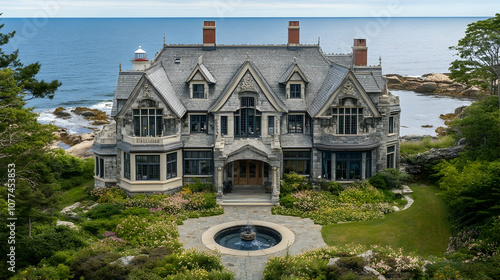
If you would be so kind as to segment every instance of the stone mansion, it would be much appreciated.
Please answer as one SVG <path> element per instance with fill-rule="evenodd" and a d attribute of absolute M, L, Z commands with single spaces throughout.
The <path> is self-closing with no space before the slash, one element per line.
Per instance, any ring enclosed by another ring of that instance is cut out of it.
<path fill-rule="evenodd" d="M 146 59 L 146 52 L 140 48 L 135 53 L 132 70 L 119 72 L 111 115 L 114 121 L 99 132 L 92 148 L 95 155 L 95 187 L 117 185 L 128 193 L 174 193 L 195 178 L 212 182 L 217 186 L 219 197 L 223 195 L 223 184 L 230 181 L 234 185 L 248 185 L 265 186 L 272 189 L 272 202 L 277 203 L 280 181 L 284 174 L 292 171 L 315 180 L 321 179 L 348 182 L 367 179 L 380 170 L 399 167 L 399 136 L 400 110 L 399 99 L 388 92 L 381 65 L 368 66 L 366 39 L 354 39 L 352 54 L 325 54 L 319 45 L 300 45 L 299 22 L 290 20 L 288 28 L 288 43 L 280 45 L 216 45 L 216 27 L 214 21 L 205 21 L 203 28 L 203 43 L 195 45 L 164 45 L 152 60 Z"/>

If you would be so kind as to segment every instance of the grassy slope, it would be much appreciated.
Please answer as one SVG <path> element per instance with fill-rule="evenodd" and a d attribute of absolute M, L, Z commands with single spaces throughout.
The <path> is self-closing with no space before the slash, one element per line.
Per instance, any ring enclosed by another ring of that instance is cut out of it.
<path fill-rule="evenodd" d="M 94 180 L 93 178 L 81 185 L 70 189 L 66 191 L 59 197 L 57 202 L 57 206 L 59 209 L 63 209 L 63 208 L 71 205 L 82 200 L 84 196 L 85 192 L 84 190 L 85 188 L 93 185 L 94 184 Z"/>
<path fill-rule="evenodd" d="M 402 248 L 406 252 L 416 251 L 420 255 L 441 255 L 445 252 L 451 232 L 450 229 L 450 224 L 447 218 L 447 211 L 443 202 L 440 198 L 436 196 L 437 189 L 432 187 L 412 185 L 414 203 L 408 210 L 388 214 L 384 219 L 372 221 L 339 224 L 324 226 L 322 229 L 322 234 L 325 241 L 328 245 L 359 244 L 375 244 L 385 246 L 389 245 L 393 248 Z"/>

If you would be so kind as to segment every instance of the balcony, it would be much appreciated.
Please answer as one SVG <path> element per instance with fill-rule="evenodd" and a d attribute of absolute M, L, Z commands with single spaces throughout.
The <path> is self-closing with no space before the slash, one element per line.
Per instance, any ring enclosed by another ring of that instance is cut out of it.
<path fill-rule="evenodd" d="M 126 135 L 123 135 L 123 141 L 129 143 L 133 145 L 164 145 L 172 143 L 179 142 L 180 140 L 180 135 L 175 135 L 159 137 L 134 137 Z"/>

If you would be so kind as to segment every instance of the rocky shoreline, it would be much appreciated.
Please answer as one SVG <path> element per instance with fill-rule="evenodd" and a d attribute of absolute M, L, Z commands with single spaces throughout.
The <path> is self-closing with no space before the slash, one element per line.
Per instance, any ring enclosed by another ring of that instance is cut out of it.
<path fill-rule="evenodd" d="M 60 128 L 54 133 L 57 139 L 51 146 L 52 149 L 61 148 L 62 144 L 63 143 L 69 146 L 65 151 L 70 154 L 82 158 L 88 158 L 93 157 L 93 153 L 90 150 L 94 142 L 95 132 L 79 134 L 69 134 L 67 128 Z M 85 107 L 80 107 L 70 110 L 62 107 L 58 107 L 52 112 L 57 118 L 70 119 L 74 116 L 70 113 L 81 116 L 95 126 L 109 124 L 111 119 L 106 113 L 97 109 L 93 109 Z"/>
<path fill-rule="evenodd" d="M 468 86 L 464 84 L 455 82 L 449 78 L 449 74 L 433 73 L 427 74 L 420 77 L 404 76 L 396 74 L 390 74 L 384 75 L 388 82 L 388 88 L 395 90 L 404 90 L 413 91 L 426 94 L 441 94 L 453 97 L 476 98 L 482 95 L 488 94 L 488 93 L 474 86 Z"/>

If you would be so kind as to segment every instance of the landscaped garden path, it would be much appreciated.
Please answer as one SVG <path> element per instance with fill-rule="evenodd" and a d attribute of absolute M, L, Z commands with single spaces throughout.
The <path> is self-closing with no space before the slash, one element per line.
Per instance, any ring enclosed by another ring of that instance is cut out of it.
<path fill-rule="evenodd" d="M 202 250 L 209 250 L 202 242 L 201 238 L 203 233 L 211 227 L 216 225 L 233 221 L 246 220 L 250 221 L 255 220 L 271 222 L 284 226 L 292 231 L 295 235 L 295 242 L 289 247 L 288 252 L 293 255 L 306 251 L 321 247 L 326 246 L 321 235 L 321 225 L 316 225 L 308 218 L 304 219 L 297 217 L 277 215 L 271 215 L 271 206 L 224 206 L 225 214 L 219 216 L 205 217 L 194 219 L 187 219 L 178 229 L 180 236 L 180 240 L 184 245 L 184 249 L 195 248 Z M 262 279 L 262 273 L 268 258 L 272 257 L 285 255 L 287 250 L 284 250 L 277 253 L 264 256 L 254 256 L 252 257 L 244 256 L 222 255 L 222 263 L 229 269 L 235 272 L 235 278 L 243 280 L 255 280 Z"/>

